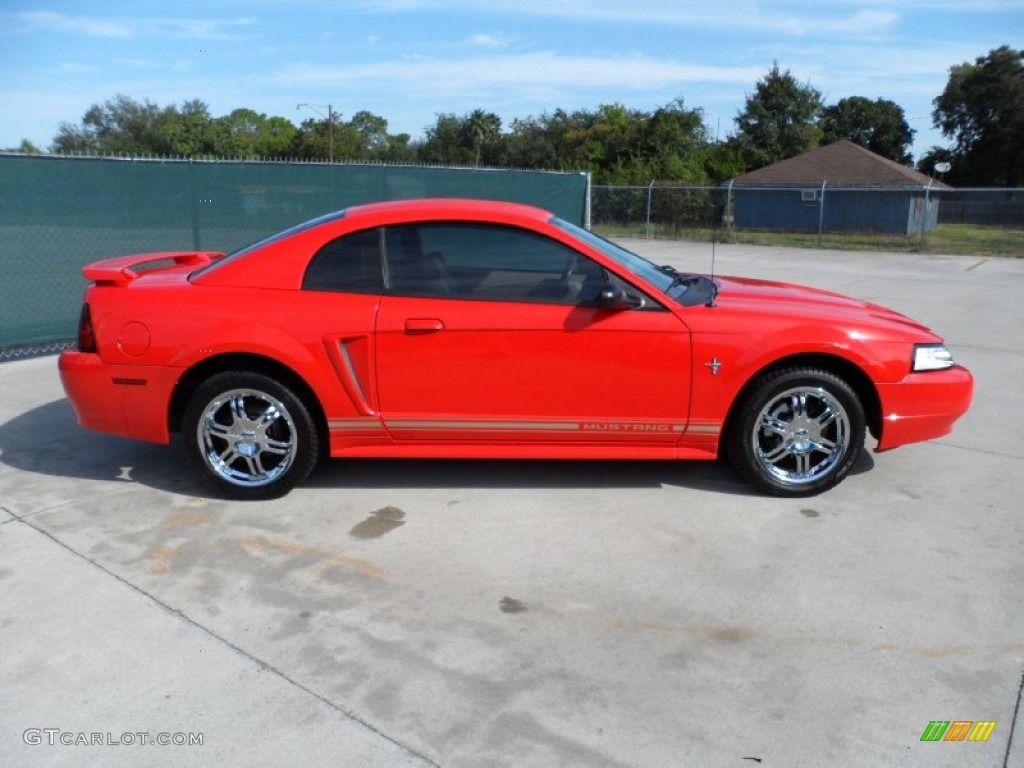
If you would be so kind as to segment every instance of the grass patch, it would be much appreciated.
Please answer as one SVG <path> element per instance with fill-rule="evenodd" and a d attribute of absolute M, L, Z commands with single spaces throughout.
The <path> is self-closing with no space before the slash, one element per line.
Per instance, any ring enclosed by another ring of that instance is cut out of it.
<path fill-rule="evenodd" d="M 1006 229 L 965 224 L 940 224 L 936 230 L 928 233 L 923 244 L 920 235 L 904 236 L 885 234 L 851 234 L 825 233 L 820 237 L 815 233 L 734 230 L 729 234 L 709 229 L 686 229 L 679 235 L 666 228 L 652 227 L 651 236 L 658 239 L 680 239 L 709 243 L 714 235 L 720 242 L 785 247 L 932 253 L 1024 257 L 1024 229 Z M 644 225 L 599 225 L 593 229 L 606 237 L 647 237 Z"/>

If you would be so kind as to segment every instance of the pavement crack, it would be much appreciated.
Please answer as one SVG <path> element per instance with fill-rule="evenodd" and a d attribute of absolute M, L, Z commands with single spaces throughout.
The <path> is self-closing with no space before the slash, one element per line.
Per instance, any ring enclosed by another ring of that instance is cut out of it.
<path fill-rule="evenodd" d="M 328 698 L 296 680 L 280 669 L 252 654 L 211 629 L 203 625 L 185 613 L 165 602 L 158 597 L 126 579 L 27 519 L 16 515 L 5 507 L 1 507 L 12 519 L 4 522 L 20 522 L 45 538 L 113 578 L 129 589 L 143 596 L 167 613 L 189 624 L 257 665 L 259 669 L 266 670 L 306 694 L 316 699 L 332 710 L 355 722 L 414 757 L 435 768 L 441 768 L 439 764 Z"/>
<path fill-rule="evenodd" d="M 953 443 L 936 441 L 933 444 L 940 447 L 961 450 L 986 455 L 1001 457 L 1020 461 L 1024 460 L 1024 456 L 995 451 L 988 450 L 959 445 Z"/>
<path fill-rule="evenodd" d="M 1022 673 L 1020 682 L 1017 693 L 1016 701 L 1010 726 L 1010 732 L 1008 736 L 1006 749 L 1002 766 L 1002 768 L 1008 768 L 1009 764 L 1009 759 L 1016 725 L 1019 716 L 1022 696 L 1022 692 L 1024 692 L 1024 673 Z"/>

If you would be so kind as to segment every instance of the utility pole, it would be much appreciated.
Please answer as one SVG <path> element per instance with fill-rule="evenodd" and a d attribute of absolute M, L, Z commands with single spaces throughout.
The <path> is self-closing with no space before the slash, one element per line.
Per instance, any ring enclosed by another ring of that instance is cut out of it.
<path fill-rule="evenodd" d="M 296 107 L 297 111 L 302 107 L 307 107 L 323 116 L 323 113 L 319 111 L 318 107 L 322 108 L 326 107 L 328 111 L 327 117 L 329 137 L 329 162 L 333 163 L 334 157 L 334 134 L 333 130 L 334 116 L 332 105 L 325 105 L 306 103 L 299 103 Z"/>

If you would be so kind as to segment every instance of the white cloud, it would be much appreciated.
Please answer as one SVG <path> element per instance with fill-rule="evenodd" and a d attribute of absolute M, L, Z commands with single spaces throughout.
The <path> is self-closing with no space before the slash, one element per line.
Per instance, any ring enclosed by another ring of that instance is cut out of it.
<path fill-rule="evenodd" d="M 118 22 L 97 20 L 81 16 L 71 16 L 61 13 L 46 11 L 34 11 L 15 14 L 16 18 L 28 24 L 29 28 L 63 32 L 80 33 L 89 36 L 127 39 L 135 36 L 134 30 L 128 25 Z"/>
<path fill-rule="evenodd" d="M 56 74 L 84 74 L 93 73 L 99 71 L 99 67 L 93 65 L 74 62 L 62 62 L 56 69 L 48 70 L 49 73 Z"/>
<path fill-rule="evenodd" d="M 471 45 L 488 48 L 501 48 L 506 47 L 512 43 L 512 39 L 507 37 L 482 33 L 478 33 L 466 38 L 464 42 Z"/>
<path fill-rule="evenodd" d="M 678 0 L 646 0 L 642 3 L 631 3 L 620 0 L 518 0 L 486 10 L 496 14 L 557 18 L 575 21 L 664 25 L 691 28 L 756 31 L 762 34 L 774 33 L 798 36 L 836 32 L 859 35 L 885 33 L 898 19 L 902 5 L 894 2 L 875 2 L 887 10 L 859 10 L 851 14 L 828 10 L 831 4 L 811 3 L 794 0 L 773 3 L 770 7 L 756 0 L 736 0 L 726 9 L 713 3 Z M 478 0 L 354 0 L 350 6 L 353 10 L 374 13 L 392 13 L 436 11 L 453 12 L 481 10 Z M 999 0 L 979 0 L 994 6 Z M 1009 2 L 1024 4 L 1024 0 L 1009 0 Z"/>
<path fill-rule="evenodd" d="M 878 34 L 888 31 L 899 19 L 898 14 L 890 11 L 877 11 L 863 10 L 852 15 L 834 18 L 820 17 L 804 20 L 799 17 L 790 17 L 784 21 L 793 34 L 802 35 L 844 34 L 861 36 Z"/>
<path fill-rule="evenodd" d="M 783 14 L 805 17 L 820 13 L 822 8 L 850 6 L 861 9 L 866 6 L 887 8 L 896 11 L 923 10 L 935 12 L 959 12 L 970 14 L 981 12 L 1004 13 L 1024 10 L 1024 0 L 885 0 L 832 0 L 828 4 L 817 0 L 774 0 L 771 4 L 752 0 L 734 0 L 727 12 L 702 0 L 645 0 L 641 3 L 628 3 L 621 0 L 517 0 L 517 2 L 486 8 L 491 13 L 541 15 L 583 18 L 614 18 L 676 23 L 694 19 L 703 21 L 717 18 L 722 26 L 732 25 L 750 17 L 767 18 Z M 396 13 L 420 11 L 454 11 L 480 8 L 479 0 L 350 0 L 346 5 L 350 10 L 373 13 Z M 307 0 L 307 4 L 324 5 L 323 0 Z"/>
<path fill-rule="evenodd" d="M 638 57 L 624 58 L 558 55 L 550 52 L 474 57 L 459 60 L 417 57 L 386 62 L 334 67 L 300 63 L 288 67 L 274 78 L 280 82 L 296 85 L 337 86 L 359 84 L 375 87 L 408 85 L 421 90 L 423 82 L 429 82 L 433 93 L 461 93 L 468 90 L 483 90 L 500 88 L 545 89 L 568 87 L 579 90 L 649 90 L 676 87 L 688 83 L 751 83 L 764 74 L 760 67 L 724 67 L 692 65 L 676 61 Z"/>
<path fill-rule="evenodd" d="M 1024 0 L 972 0 L 968 2 L 961 0 L 832 0 L 835 5 L 854 5 L 858 6 L 871 5 L 897 8 L 905 12 L 921 10 L 933 13 L 962 13 L 966 14 L 989 13 L 1004 13 L 1016 11 L 1024 11 Z M 820 0 L 811 0 L 807 3 L 807 7 L 820 7 Z"/>
<path fill-rule="evenodd" d="M 247 27 L 254 24 L 255 20 L 251 18 L 240 17 L 233 19 L 161 19 L 149 23 L 155 31 L 173 36 L 201 40 L 221 40 L 240 39 L 244 36 L 228 31 L 242 27 Z"/>
<path fill-rule="evenodd" d="M 255 20 L 247 17 L 198 19 L 190 18 L 169 18 L 126 21 L 111 21 L 47 11 L 34 11 L 15 14 L 15 18 L 27 25 L 29 29 L 83 34 L 87 36 L 126 39 L 136 38 L 144 33 L 155 36 L 166 36 L 200 40 L 226 40 L 243 38 L 236 30 L 255 24 Z"/>
<path fill-rule="evenodd" d="M 114 60 L 116 66 L 133 69 L 160 69 L 163 65 L 161 62 L 153 60 L 132 58 L 119 58 Z"/>

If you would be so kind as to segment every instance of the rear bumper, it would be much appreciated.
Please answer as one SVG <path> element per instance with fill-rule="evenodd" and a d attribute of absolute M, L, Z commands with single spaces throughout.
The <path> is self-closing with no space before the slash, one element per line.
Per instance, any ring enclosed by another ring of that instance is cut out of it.
<path fill-rule="evenodd" d="M 163 444 L 169 443 L 168 409 L 172 392 L 180 374 L 179 370 L 162 367 L 127 365 L 112 365 L 103 362 L 97 354 L 67 350 L 61 353 L 58 364 L 63 387 L 81 426 L 98 431 Z"/>
<path fill-rule="evenodd" d="M 881 402 L 882 414 L 882 427 L 877 450 L 882 451 L 906 444 L 934 439 L 949 434 L 954 423 L 968 410 L 973 395 L 973 377 L 968 370 L 959 365 L 946 370 L 912 373 L 899 382 L 876 385 Z"/>

